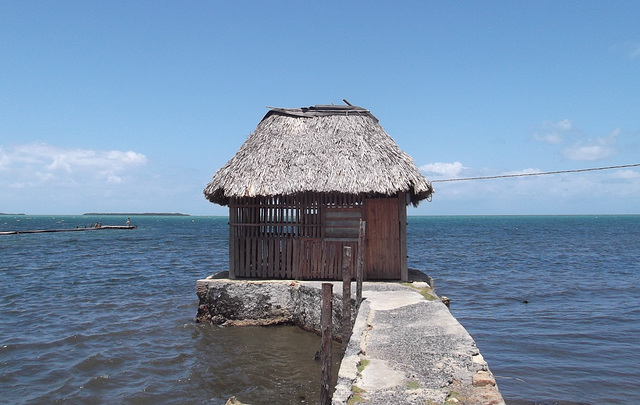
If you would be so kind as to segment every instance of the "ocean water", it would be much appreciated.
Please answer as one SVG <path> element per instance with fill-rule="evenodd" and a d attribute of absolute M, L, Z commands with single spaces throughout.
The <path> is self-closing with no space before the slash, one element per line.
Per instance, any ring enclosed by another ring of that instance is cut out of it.
<path fill-rule="evenodd" d="M 408 241 L 411 267 L 419 268 L 434 277 L 437 293 L 451 298 L 451 311 L 472 335 L 494 374 L 501 392 L 508 404 L 640 404 L 640 384 L 637 355 L 640 351 L 640 216 L 502 216 L 472 217 L 423 217 L 410 219 Z"/>
<path fill-rule="evenodd" d="M 312 359 L 321 339 L 292 327 L 264 328 L 221 328 L 193 322 L 197 305 L 194 281 L 227 268 L 227 219 L 218 217 L 170 217 L 132 216 L 139 229 L 12 235 L 0 235 L 0 402 L 22 404 L 40 403 L 221 404 L 232 395 L 247 403 L 318 403 L 320 365 Z M 434 277 L 438 294 L 450 297 L 452 312 L 471 334 L 492 369 L 507 404 L 640 404 L 640 383 L 636 366 L 640 343 L 640 216 L 624 216 L 474 217 L 410 217 L 408 229 L 409 265 Z M 85 227 L 97 221 L 107 225 L 124 225 L 126 216 L 0 216 L 0 230 Z"/>
<path fill-rule="evenodd" d="M 0 403 L 17 404 L 69 403 L 74 404 L 223 404 L 233 395 L 243 402 L 295 404 L 319 402 L 321 366 L 313 357 L 320 348 L 320 338 L 295 327 L 259 328 L 223 328 L 194 322 L 197 309 L 196 280 L 227 269 L 228 218 L 140 216 L 131 218 L 138 229 L 7 235 L 0 235 Z M 0 216 L 0 230 L 73 228 L 99 222 L 105 225 L 124 225 L 127 217 L 53 216 Z M 334 357 L 339 361 L 339 344 L 334 344 Z"/>

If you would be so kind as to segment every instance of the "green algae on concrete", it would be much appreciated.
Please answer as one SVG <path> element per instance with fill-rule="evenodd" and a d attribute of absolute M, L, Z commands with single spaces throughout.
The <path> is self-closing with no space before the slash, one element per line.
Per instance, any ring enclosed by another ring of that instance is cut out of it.
<path fill-rule="evenodd" d="M 352 393 L 351 397 L 347 400 L 347 405 L 351 405 L 355 404 L 369 402 L 362 396 L 367 393 L 366 392 L 365 390 L 360 388 L 353 384 L 352 389 Z"/>
<path fill-rule="evenodd" d="M 410 287 L 418 292 L 428 301 L 433 301 L 438 299 L 437 295 L 436 295 L 431 287 L 427 283 L 423 282 L 415 282 L 413 283 L 401 283 L 401 285 Z"/>

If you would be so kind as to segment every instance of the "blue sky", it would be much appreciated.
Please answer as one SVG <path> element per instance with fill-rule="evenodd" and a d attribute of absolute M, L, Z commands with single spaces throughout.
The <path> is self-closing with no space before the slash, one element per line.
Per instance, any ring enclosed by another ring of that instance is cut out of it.
<path fill-rule="evenodd" d="M 226 209 L 207 202 L 201 191 L 217 169 L 233 156 L 267 111 L 266 106 L 298 107 L 347 101 L 371 110 L 385 129 L 412 158 L 429 180 L 564 170 L 640 163 L 640 1 L 572 1 L 240 2 L 161 2 L 8 1 L 0 3 L 0 212 L 38 214 L 77 214 L 85 212 L 181 212 L 196 215 L 225 215 Z M 589 214 L 640 213 L 640 168 L 583 173 L 435 184 L 433 200 L 409 211 L 410 215 L 524 214 Z"/>

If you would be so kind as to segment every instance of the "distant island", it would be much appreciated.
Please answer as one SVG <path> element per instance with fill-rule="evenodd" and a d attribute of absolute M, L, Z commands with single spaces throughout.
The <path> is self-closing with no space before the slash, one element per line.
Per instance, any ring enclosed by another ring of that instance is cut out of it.
<path fill-rule="evenodd" d="M 19 215 L 27 215 L 24 213 L 13 213 L 15 214 L 9 213 L 0 213 L 0 215 L 14 216 Z"/>
<path fill-rule="evenodd" d="M 176 213 L 85 213 L 81 215 L 90 216 L 88 215 L 95 216 L 190 216 L 190 214 Z"/>

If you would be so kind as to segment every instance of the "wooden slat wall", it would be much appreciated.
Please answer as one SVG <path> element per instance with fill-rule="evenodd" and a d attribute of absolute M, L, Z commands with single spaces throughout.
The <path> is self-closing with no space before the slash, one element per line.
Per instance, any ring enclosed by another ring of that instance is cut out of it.
<path fill-rule="evenodd" d="M 293 196 L 262 198 L 249 198 L 231 199 L 230 204 L 230 241 L 229 256 L 231 277 L 250 278 L 319 279 L 342 279 L 342 247 L 347 245 L 357 249 L 357 228 L 354 239 L 346 236 L 352 236 L 349 232 L 350 222 L 361 217 L 362 200 L 359 196 L 308 193 Z M 325 238 L 325 211 L 334 213 L 336 218 L 328 233 L 334 238 Z"/>

